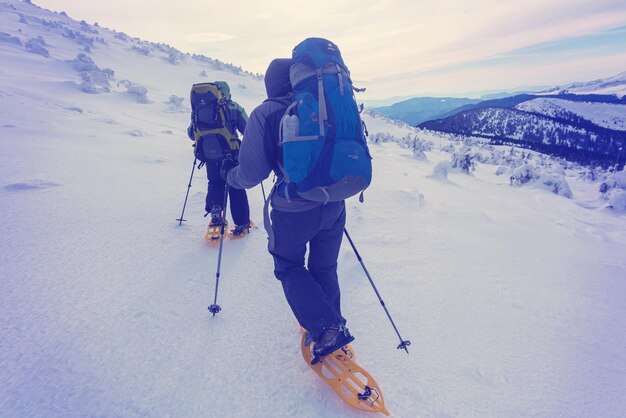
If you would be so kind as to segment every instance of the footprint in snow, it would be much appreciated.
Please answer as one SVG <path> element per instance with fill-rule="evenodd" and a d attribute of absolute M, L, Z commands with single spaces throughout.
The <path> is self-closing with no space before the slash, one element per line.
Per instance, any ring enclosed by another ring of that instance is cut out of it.
<path fill-rule="evenodd" d="M 147 163 L 159 164 L 166 163 L 168 160 L 164 158 L 160 157 L 154 157 L 144 156 L 140 158 L 140 161 Z"/>
<path fill-rule="evenodd" d="M 142 131 L 138 129 L 133 129 L 135 130 L 128 131 L 127 134 L 128 134 L 135 137 L 143 137 L 144 135 Z"/>
<path fill-rule="evenodd" d="M 119 124 L 116 120 L 108 118 L 104 118 L 106 119 L 97 119 L 98 122 L 100 122 L 111 125 L 119 125 Z"/>
<path fill-rule="evenodd" d="M 33 179 L 22 182 L 9 184 L 3 187 L 6 190 L 14 192 L 22 191 L 27 190 L 38 190 L 61 186 L 59 183 L 37 179 Z"/>

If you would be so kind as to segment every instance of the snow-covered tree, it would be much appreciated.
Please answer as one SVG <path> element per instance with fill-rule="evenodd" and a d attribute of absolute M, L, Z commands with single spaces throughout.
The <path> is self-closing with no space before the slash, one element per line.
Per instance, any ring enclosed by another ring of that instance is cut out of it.
<path fill-rule="evenodd" d="M 608 176 L 606 180 L 601 183 L 600 188 L 600 192 L 607 203 L 606 207 L 622 212 L 626 210 L 626 167 L 621 171 L 615 172 Z"/>
<path fill-rule="evenodd" d="M 461 171 L 469 175 L 471 171 L 475 170 L 475 164 L 473 156 L 471 154 L 471 148 L 464 144 L 457 152 L 453 153 L 451 160 L 451 167 L 457 171 Z"/>

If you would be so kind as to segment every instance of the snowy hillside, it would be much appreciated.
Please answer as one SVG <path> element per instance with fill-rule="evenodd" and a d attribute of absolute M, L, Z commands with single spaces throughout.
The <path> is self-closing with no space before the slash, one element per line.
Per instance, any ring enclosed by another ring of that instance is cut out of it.
<path fill-rule="evenodd" d="M 564 104 L 558 109 L 543 107 L 539 109 L 538 104 L 529 101 L 518 105 L 514 108 L 503 108 L 487 107 L 466 111 L 447 118 L 423 123 L 419 127 L 456 134 L 481 136 L 490 139 L 493 144 L 512 144 L 566 158 L 571 161 L 577 161 L 587 164 L 601 164 L 605 166 L 613 165 L 617 161 L 626 138 L 624 131 L 604 128 L 594 122 L 610 121 L 615 126 L 621 127 L 619 110 L 626 111 L 626 105 L 614 105 L 610 108 L 600 106 L 596 107 L 572 104 L 566 106 L 586 112 L 582 114 L 563 110 Z M 598 108 L 607 108 L 612 112 L 605 115 L 597 113 Z"/>
<path fill-rule="evenodd" d="M 610 129 L 624 131 L 626 130 L 626 105 L 608 103 L 578 102 L 553 98 L 537 98 L 517 105 L 516 109 L 531 113 L 535 113 L 555 118 L 568 119 L 572 119 L 570 114 L 589 121 L 596 125 Z"/>
<path fill-rule="evenodd" d="M 620 162 L 621 150 L 626 142 L 626 133 L 624 129 L 626 117 L 626 102 L 613 96 L 561 94 L 563 95 L 539 97 L 532 95 L 521 95 L 502 99 L 486 101 L 457 109 L 442 119 L 424 122 L 419 127 L 455 134 L 481 136 L 490 139 L 492 144 L 511 144 L 531 149 L 585 164 L 611 166 Z M 623 166 L 623 158 L 619 166 Z"/>
<path fill-rule="evenodd" d="M 587 82 L 579 82 L 557 87 L 537 93 L 538 94 L 562 94 L 566 93 L 577 94 L 612 94 L 623 98 L 626 94 L 626 71 L 614 76 L 603 79 L 599 79 Z"/>
<path fill-rule="evenodd" d="M 219 292 L 220 313 L 213 319 L 206 308 L 213 300 L 218 252 L 203 241 L 206 176 L 196 171 L 183 227 L 177 225 L 194 158 L 185 132 L 189 119 L 187 94 L 192 83 L 207 80 L 227 80 L 236 100 L 250 111 L 264 99 L 263 81 L 233 66 L 136 39 L 13 0 L 0 0 L 0 208 L 0 417 L 147 417 L 363 417 L 338 399 L 301 360 L 299 331 L 276 280 L 264 230 L 255 228 L 247 239 L 224 242 Z M 395 348 L 398 342 L 350 246 L 344 245 L 338 257 L 343 306 L 359 361 L 377 378 L 393 417 L 617 417 L 626 412 L 626 304 L 626 173 L 585 168 L 534 152 L 487 144 L 484 140 L 417 129 L 366 114 L 375 176 L 363 203 L 349 199 L 347 228 L 404 338 L 412 341 L 409 355 Z M 262 190 L 258 187 L 248 192 L 253 220 L 262 223 Z"/>

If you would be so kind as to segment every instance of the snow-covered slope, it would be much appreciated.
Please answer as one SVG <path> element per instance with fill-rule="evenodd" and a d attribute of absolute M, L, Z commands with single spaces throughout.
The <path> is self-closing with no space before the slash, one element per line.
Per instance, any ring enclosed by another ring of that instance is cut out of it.
<path fill-rule="evenodd" d="M 213 319 L 206 309 L 213 300 L 218 253 L 203 242 L 205 175 L 196 171 L 183 227 L 177 225 L 194 158 L 185 132 L 188 121 L 187 94 L 192 82 L 225 78 L 233 88 L 233 96 L 249 111 L 264 99 L 262 82 L 232 67 L 137 40 L 41 10 L 24 2 L 1 0 L 1 11 L 0 74 L 0 208 L 0 416 L 355 417 L 363 415 L 344 405 L 305 365 L 299 355 L 299 331 L 276 280 L 263 229 L 255 229 L 247 239 L 225 242 L 218 300 L 223 310 Z M 370 132 L 398 140 L 371 144 L 375 174 L 364 204 L 348 200 L 348 229 L 404 338 L 412 340 L 410 356 L 396 349 L 397 340 L 352 250 L 346 244 L 338 257 L 344 314 L 348 319 L 359 361 L 378 379 L 393 417 L 489 416 L 619 416 L 626 408 L 625 355 L 626 220 L 618 209 L 626 179 L 556 161 L 539 154 L 486 146 L 478 141 L 409 128 L 364 115 Z M 524 163 L 545 174 L 519 187 L 510 187 L 510 176 Z M 570 184 L 571 200 L 545 190 L 547 174 Z M 262 223 L 262 192 L 259 187 L 249 191 L 253 220 Z M 470 155 L 476 166 L 468 175 L 451 166 L 455 154 Z M 103 39 L 86 48 L 76 33 Z M 426 160 L 416 160 L 412 148 L 425 150 Z M 32 39 L 49 53 L 33 53 Z"/>
<path fill-rule="evenodd" d="M 536 113 L 554 118 L 567 119 L 571 119 L 571 114 L 591 122 L 596 125 L 609 129 L 626 131 L 626 105 L 619 104 L 592 102 L 577 102 L 554 98 L 538 98 L 521 103 L 515 107 L 516 109 L 531 113 Z"/>
<path fill-rule="evenodd" d="M 626 71 L 623 72 L 611 77 L 585 82 L 577 82 L 536 93 L 537 94 L 561 94 L 565 93 L 578 94 L 612 94 L 623 98 L 626 94 Z"/>
<path fill-rule="evenodd" d="M 620 115 L 604 114 L 592 113 L 584 117 L 574 112 L 561 110 L 553 115 L 545 106 L 540 111 L 535 105 L 523 106 L 525 102 L 515 108 L 504 108 L 488 107 L 466 111 L 444 119 L 426 122 L 420 126 L 426 128 L 455 134 L 483 136 L 490 139 L 494 143 L 509 143 L 559 156 L 588 164 L 597 164 L 612 165 L 619 157 L 626 135 L 623 131 L 603 128 L 590 121 L 615 120 L 621 121 Z M 626 105 L 615 105 L 625 109 Z M 590 107 L 583 109 L 589 111 Z"/>

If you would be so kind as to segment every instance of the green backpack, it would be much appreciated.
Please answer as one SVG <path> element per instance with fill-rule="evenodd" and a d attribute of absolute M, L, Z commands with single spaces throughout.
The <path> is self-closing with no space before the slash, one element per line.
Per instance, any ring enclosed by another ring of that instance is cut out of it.
<path fill-rule="evenodd" d="M 220 83 L 207 83 L 193 84 L 190 94 L 190 100 L 192 111 L 192 124 L 195 143 L 195 154 L 197 159 L 205 163 L 211 160 L 221 159 L 233 151 L 239 149 L 240 142 L 236 134 L 235 127 L 231 125 L 228 106 L 229 98 L 223 91 L 224 86 L 220 86 Z"/>

